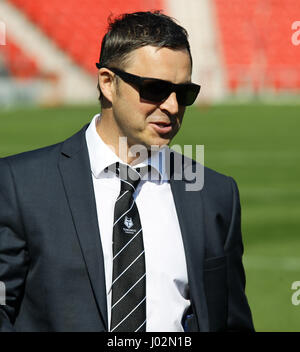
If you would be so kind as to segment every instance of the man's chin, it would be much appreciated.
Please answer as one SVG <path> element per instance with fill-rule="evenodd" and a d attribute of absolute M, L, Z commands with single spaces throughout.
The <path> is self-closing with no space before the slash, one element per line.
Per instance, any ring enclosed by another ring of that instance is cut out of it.
<path fill-rule="evenodd" d="M 142 146 L 148 150 L 151 150 L 163 147 L 169 144 L 174 136 L 173 134 L 158 135 L 157 133 L 153 133 L 153 130 L 151 134 L 149 130 L 148 129 L 147 133 L 143 133 L 139 136 L 135 136 L 135 138 L 128 138 L 128 144 L 129 148 L 133 148 L 134 151 L 138 150 L 140 145 L 141 146 Z"/>
<path fill-rule="evenodd" d="M 168 144 L 172 141 L 171 140 L 166 138 L 167 139 L 155 139 L 150 142 L 151 143 L 145 144 L 145 145 L 148 150 L 151 150 L 164 147 L 165 146 L 170 145 Z"/>
<path fill-rule="evenodd" d="M 158 146 L 159 148 L 168 145 L 171 141 L 171 140 L 170 136 L 152 136 L 148 138 L 140 139 L 140 141 L 136 143 L 142 145 L 145 147 L 149 150 L 152 148 L 153 150 L 153 148 Z"/>
<path fill-rule="evenodd" d="M 149 139 L 149 141 L 148 145 L 159 145 L 157 146 L 162 147 L 170 144 L 171 141 L 174 136 L 174 135 L 170 133 L 171 134 L 157 135 L 152 137 L 154 138 Z"/>

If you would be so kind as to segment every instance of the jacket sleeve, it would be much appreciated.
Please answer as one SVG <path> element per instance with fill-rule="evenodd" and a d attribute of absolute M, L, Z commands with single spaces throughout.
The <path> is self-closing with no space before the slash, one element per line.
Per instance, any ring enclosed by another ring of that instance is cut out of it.
<path fill-rule="evenodd" d="M 228 317 L 227 326 L 228 330 L 238 331 L 243 330 L 254 330 L 254 328 L 251 313 L 247 300 L 245 292 L 245 284 L 246 284 L 244 268 L 242 263 L 243 247 L 241 229 L 241 211 L 238 187 L 233 179 L 230 178 L 232 184 L 233 200 L 231 223 L 225 245 L 225 249 L 227 261 L 227 270 L 228 300 Z"/>
<path fill-rule="evenodd" d="M 24 232 L 20 210 L 12 173 L 7 159 L 0 159 L 0 280 L 5 288 L 5 301 L 0 306 L 0 331 L 14 331 L 13 325 L 17 315 L 21 300 L 28 266 L 28 255 L 26 247 L 26 242 L 24 236 Z"/>

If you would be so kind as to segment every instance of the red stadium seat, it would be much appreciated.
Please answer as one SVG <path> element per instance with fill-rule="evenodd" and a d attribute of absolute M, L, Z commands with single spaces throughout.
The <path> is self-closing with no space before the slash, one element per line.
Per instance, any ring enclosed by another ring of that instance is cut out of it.
<path fill-rule="evenodd" d="M 14 78 L 23 80 L 35 78 L 40 75 L 40 71 L 36 62 L 21 50 L 10 38 L 6 38 L 6 44 L 2 51 L 4 55 L 6 65 L 9 72 Z"/>
<path fill-rule="evenodd" d="M 286 1 L 272 0 L 265 1 L 257 0 L 236 0 L 232 1 L 222 0 L 214 0 L 216 10 L 217 18 L 225 64 L 228 72 L 228 86 L 230 90 L 236 91 L 238 87 L 243 84 L 246 78 L 249 80 L 248 84 L 257 89 L 257 73 L 253 67 L 260 66 L 263 81 L 267 84 L 266 88 L 271 86 L 277 90 L 295 89 L 299 89 L 300 55 L 300 46 L 296 46 L 291 43 L 291 38 L 292 34 L 291 27 L 292 23 L 296 20 L 295 14 L 299 13 L 299 0 L 284 0 Z M 242 75 L 239 69 L 242 65 L 245 69 Z"/>
<path fill-rule="evenodd" d="M 32 21 L 63 50 L 78 64 L 91 73 L 96 73 L 95 62 L 99 59 L 101 40 L 107 26 L 107 19 L 110 14 L 116 15 L 126 12 L 146 10 L 156 8 L 162 9 L 162 0 L 130 0 L 126 1 L 96 0 L 87 0 L 76 2 L 76 6 L 74 6 L 74 0 L 51 0 L 51 3 L 47 0 L 8 0 L 25 14 Z"/>

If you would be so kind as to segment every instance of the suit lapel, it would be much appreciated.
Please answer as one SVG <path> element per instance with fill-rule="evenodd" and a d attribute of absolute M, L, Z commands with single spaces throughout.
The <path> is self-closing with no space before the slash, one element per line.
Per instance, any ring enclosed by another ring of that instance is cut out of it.
<path fill-rule="evenodd" d="M 171 170 L 170 183 L 181 231 L 185 250 L 189 284 L 191 301 L 197 317 L 200 331 L 209 331 L 208 315 L 203 277 L 203 265 L 205 254 L 204 229 L 203 202 L 201 191 L 187 191 L 186 187 L 190 181 L 184 180 L 184 172 L 183 175 L 183 179 L 179 180 L 178 177 L 174 177 L 174 171 Z M 178 154 L 174 156 L 178 158 Z"/>
<path fill-rule="evenodd" d="M 59 166 L 71 212 L 84 259 L 95 298 L 105 328 L 107 331 L 107 308 L 105 282 L 104 261 L 98 223 L 97 213 L 88 152 L 85 139 L 85 132 L 87 125 L 82 130 L 72 137 L 65 141 L 63 145 L 59 162 Z"/>

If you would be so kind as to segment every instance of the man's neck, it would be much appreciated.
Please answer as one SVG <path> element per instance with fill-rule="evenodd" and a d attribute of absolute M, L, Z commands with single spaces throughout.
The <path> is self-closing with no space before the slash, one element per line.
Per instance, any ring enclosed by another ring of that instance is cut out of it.
<path fill-rule="evenodd" d="M 97 121 L 96 126 L 96 130 L 98 134 L 106 145 L 125 163 L 131 165 L 135 165 L 150 157 L 152 151 L 147 151 L 145 147 L 142 146 L 140 154 L 137 148 L 134 149 L 134 155 L 130 151 L 131 146 L 129 145 L 128 140 L 126 136 L 122 136 L 121 131 L 113 124 L 110 122 L 113 120 L 109 113 L 109 111 L 101 112 L 101 117 Z"/>

